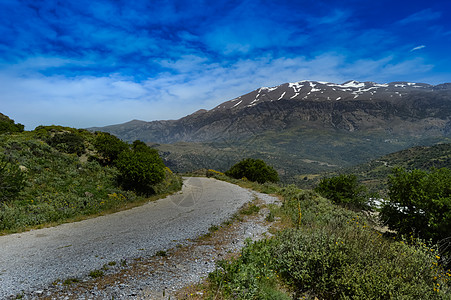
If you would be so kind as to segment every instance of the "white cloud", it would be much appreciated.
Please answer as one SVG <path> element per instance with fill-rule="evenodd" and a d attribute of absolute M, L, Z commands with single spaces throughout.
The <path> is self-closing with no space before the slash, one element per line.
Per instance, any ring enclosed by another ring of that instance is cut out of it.
<path fill-rule="evenodd" d="M 416 51 L 422 49 L 426 47 L 425 45 L 422 45 L 415 47 L 410 50 L 410 52 Z"/>
<path fill-rule="evenodd" d="M 435 20 L 440 18 L 442 14 L 440 13 L 442 12 L 434 11 L 430 8 L 423 10 L 413 14 L 397 22 L 402 25 L 407 25 L 413 23 L 421 22 L 425 22 Z"/>
<path fill-rule="evenodd" d="M 61 76 L 44 76 L 37 73 L 24 77 L 21 72 L 0 71 L 0 102 L 1 112 L 32 129 L 38 125 L 56 124 L 81 128 L 121 123 L 134 119 L 148 120 L 177 119 L 202 108 L 210 109 L 221 103 L 263 86 L 274 86 L 279 84 L 307 79 L 340 83 L 350 80 L 385 82 L 397 80 L 402 81 L 416 81 L 420 78 L 427 82 L 425 75 L 433 66 L 427 64 L 420 58 L 398 62 L 389 56 L 377 60 L 367 59 L 349 62 L 344 55 L 329 53 L 312 58 L 300 57 L 291 58 L 267 56 L 233 62 L 211 63 L 199 57 L 193 56 L 184 57 L 179 61 L 167 63 L 168 71 L 141 82 L 136 82 L 132 79 L 115 74 L 105 77 L 96 77 L 84 76 L 68 78 Z"/>

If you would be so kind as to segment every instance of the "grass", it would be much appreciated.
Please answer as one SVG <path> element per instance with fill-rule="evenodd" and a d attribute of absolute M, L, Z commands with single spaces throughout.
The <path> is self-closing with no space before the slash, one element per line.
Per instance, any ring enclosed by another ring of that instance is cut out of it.
<path fill-rule="evenodd" d="M 90 277 L 94 278 L 98 278 L 103 276 L 104 275 L 104 271 L 102 270 L 94 270 L 90 272 L 89 275 Z"/>
<path fill-rule="evenodd" d="M 63 283 L 65 285 L 71 285 L 71 284 L 80 282 L 80 279 L 76 278 L 68 278 L 64 280 Z"/>
<path fill-rule="evenodd" d="M 260 211 L 260 207 L 255 204 L 252 203 L 248 205 L 239 211 L 241 212 L 240 213 L 244 215 L 250 215 L 258 213 Z"/>

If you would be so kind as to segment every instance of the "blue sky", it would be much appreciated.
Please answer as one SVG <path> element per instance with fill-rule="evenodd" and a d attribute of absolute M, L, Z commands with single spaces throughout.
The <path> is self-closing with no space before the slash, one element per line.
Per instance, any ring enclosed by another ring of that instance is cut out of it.
<path fill-rule="evenodd" d="M 451 0 L 426 1 L 374 1 L 352 0 L 330 1 L 266 1 L 202 0 L 112 1 L 79 0 L 75 1 L 26 1 L 0 0 L 0 111 L 26 126 L 29 131 L 36 126 L 56 124 L 81 128 L 121 123 L 134 119 L 146 120 L 177 119 L 202 108 L 210 109 L 218 104 L 263 86 L 270 86 L 303 80 L 314 80 L 341 83 L 348 80 L 371 81 L 382 83 L 396 81 L 422 82 L 432 84 L 451 82 Z"/>

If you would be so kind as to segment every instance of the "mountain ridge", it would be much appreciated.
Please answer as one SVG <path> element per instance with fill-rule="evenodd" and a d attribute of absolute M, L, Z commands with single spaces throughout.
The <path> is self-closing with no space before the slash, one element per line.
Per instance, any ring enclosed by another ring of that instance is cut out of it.
<path fill-rule="evenodd" d="M 129 142 L 139 139 L 158 149 L 167 163 L 175 171 L 184 172 L 199 168 L 213 168 L 224 171 L 239 159 L 247 157 L 261 158 L 275 166 L 282 178 L 318 171 L 328 171 L 357 164 L 383 155 L 410 147 L 451 141 L 451 84 L 432 85 L 419 83 L 397 82 L 385 84 L 351 81 L 339 84 L 311 81 L 301 81 L 296 83 L 287 83 L 274 87 L 259 89 L 222 103 L 210 110 L 200 110 L 177 120 L 164 120 L 147 122 L 135 121 L 91 130 L 107 131 Z"/>
<path fill-rule="evenodd" d="M 100 130 L 112 133 L 127 141 L 138 139 L 148 142 L 164 143 L 185 142 L 202 142 L 223 139 L 225 135 L 241 138 L 270 129 L 282 130 L 301 122 L 307 122 L 309 126 L 351 131 L 368 129 L 377 130 L 396 131 L 402 122 L 405 131 L 406 124 L 420 120 L 424 124 L 408 124 L 408 127 L 416 127 L 415 132 L 421 127 L 438 135 L 442 131 L 451 132 L 451 84 L 447 83 L 434 86 L 422 83 L 398 82 L 383 84 L 368 82 L 348 81 L 342 84 L 313 81 L 301 81 L 299 82 L 282 84 L 271 88 L 263 87 L 241 96 L 222 103 L 210 110 L 202 109 L 177 120 L 140 121 L 136 120 L 121 124 L 94 128 L 89 130 Z"/>

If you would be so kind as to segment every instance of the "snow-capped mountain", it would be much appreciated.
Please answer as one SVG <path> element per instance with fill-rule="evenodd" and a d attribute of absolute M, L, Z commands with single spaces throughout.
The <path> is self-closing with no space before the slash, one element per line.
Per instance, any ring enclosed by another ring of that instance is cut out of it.
<path fill-rule="evenodd" d="M 288 83 L 273 87 L 262 87 L 252 92 L 223 103 L 214 108 L 213 110 L 224 109 L 234 109 L 254 106 L 266 101 L 293 100 L 333 100 L 337 101 L 356 100 L 370 100 L 378 98 L 391 98 L 398 99 L 412 92 L 421 91 L 431 91 L 439 89 L 443 84 L 436 87 L 428 84 L 404 82 L 395 82 L 384 84 L 380 84 L 372 82 L 366 82 L 350 81 L 340 84 L 312 81 L 299 81 L 301 82 Z"/>
<path fill-rule="evenodd" d="M 287 83 L 274 87 L 263 87 L 221 104 L 210 110 L 200 110 L 179 120 L 146 122 L 135 120 L 124 124 L 92 129 L 108 131 L 127 141 L 138 139 L 148 142 L 169 143 L 182 141 L 191 142 L 202 142 L 229 139 L 244 139 L 273 130 L 282 131 L 297 127 L 347 131 L 368 131 L 389 134 L 440 136 L 451 136 L 451 84 L 443 84 L 435 86 L 421 83 L 397 82 L 383 84 L 368 82 L 349 81 L 341 84 L 313 81 L 302 81 L 293 83 Z"/>

